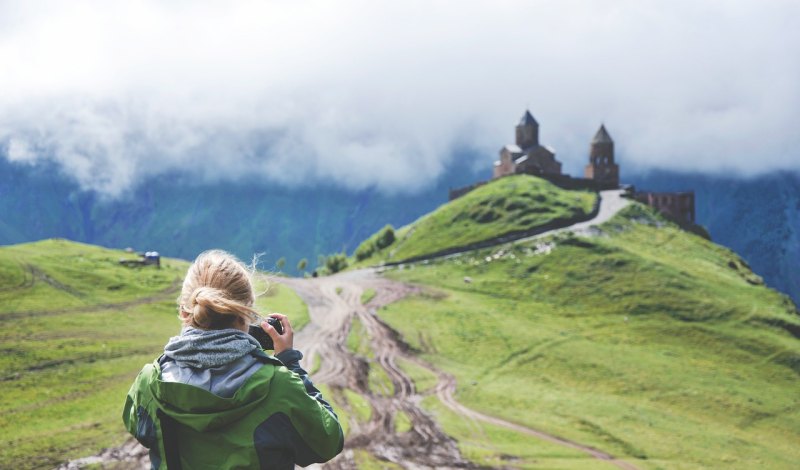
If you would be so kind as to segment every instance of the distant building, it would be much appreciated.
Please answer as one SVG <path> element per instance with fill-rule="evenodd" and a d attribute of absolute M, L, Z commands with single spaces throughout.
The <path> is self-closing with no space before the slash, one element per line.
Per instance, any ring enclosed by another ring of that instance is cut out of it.
<path fill-rule="evenodd" d="M 614 142 L 603 123 L 590 141 L 589 162 L 584 171 L 584 179 L 562 174 L 562 165 L 555 157 L 555 151 L 550 147 L 542 146 L 539 141 L 539 124 L 527 109 L 515 129 L 516 133 L 515 144 L 505 145 L 499 152 L 499 160 L 494 163 L 492 179 L 520 173 L 526 173 L 541 177 L 562 188 L 600 191 L 620 188 L 619 165 L 615 162 Z M 629 190 L 635 199 L 656 209 L 682 224 L 693 224 L 695 220 L 695 200 L 693 191 L 679 192 L 636 192 L 630 186 Z M 449 200 L 457 199 L 487 182 L 482 181 L 461 188 L 449 189 Z"/>
<path fill-rule="evenodd" d="M 695 196 L 693 191 L 687 191 L 683 192 L 635 192 L 635 199 L 654 208 L 660 212 L 669 216 L 680 223 L 689 223 L 693 224 L 695 221 Z"/>
<path fill-rule="evenodd" d="M 139 259 L 133 259 L 123 258 L 119 260 L 120 264 L 128 267 L 141 266 L 153 265 L 160 269 L 160 254 L 155 251 L 151 251 L 143 253 L 136 253 L 139 257 Z M 124 250 L 129 253 L 133 253 L 133 249 L 131 248 Z"/>
<path fill-rule="evenodd" d="M 516 143 L 503 146 L 499 153 L 499 160 L 494 163 L 493 179 L 517 173 L 525 173 L 540 176 L 561 175 L 562 165 L 555 157 L 555 150 L 550 147 L 539 145 L 539 124 L 527 109 L 516 128 Z"/>
<path fill-rule="evenodd" d="M 586 179 L 594 180 L 604 184 L 615 187 L 619 186 L 619 167 L 614 160 L 614 143 L 603 124 L 601 125 L 590 144 L 589 164 L 585 168 L 584 175 Z"/>

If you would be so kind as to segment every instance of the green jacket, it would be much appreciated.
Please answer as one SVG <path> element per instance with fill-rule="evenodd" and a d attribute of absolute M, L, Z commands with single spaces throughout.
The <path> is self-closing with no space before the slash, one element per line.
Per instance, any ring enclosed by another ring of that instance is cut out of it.
<path fill-rule="evenodd" d="M 169 358 L 162 356 L 151 364 L 145 365 L 129 391 L 123 413 L 123 420 L 129 432 L 142 444 L 149 449 L 152 468 L 160 470 L 199 469 L 291 469 L 296 464 L 303 466 L 328 461 L 343 449 L 343 434 L 336 415 L 299 366 L 300 351 L 289 350 L 279 355 L 293 371 L 289 369 L 279 360 L 257 349 L 249 354 L 260 363 L 229 399 L 221 397 L 197 386 L 162 380 L 161 372 Z"/>

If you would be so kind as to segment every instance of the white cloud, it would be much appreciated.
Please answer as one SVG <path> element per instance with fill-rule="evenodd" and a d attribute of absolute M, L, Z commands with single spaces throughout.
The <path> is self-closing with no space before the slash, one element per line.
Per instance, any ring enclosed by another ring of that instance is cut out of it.
<path fill-rule="evenodd" d="M 548 1 L 295 1 L 173 2 L 142 1 L 0 2 L 0 141 L 8 159 L 17 161 L 56 160 L 85 187 L 117 195 L 144 176 L 176 170 L 207 178 L 260 177 L 286 185 L 327 181 L 354 188 L 376 185 L 387 190 L 414 190 L 435 180 L 454 157 L 453 148 L 474 147 L 485 154 L 487 172 L 498 148 L 512 139 L 515 120 L 528 105 L 541 124 L 541 141 L 555 147 L 567 170 L 577 174 L 585 161 L 589 138 L 602 120 L 615 138 L 622 165 L 712 171 L 731 170 L 747 173 L 797 167 L 800 138 L 800 35 L 792 20 L 800 16 L 800 4 L 793 1 Z"/>

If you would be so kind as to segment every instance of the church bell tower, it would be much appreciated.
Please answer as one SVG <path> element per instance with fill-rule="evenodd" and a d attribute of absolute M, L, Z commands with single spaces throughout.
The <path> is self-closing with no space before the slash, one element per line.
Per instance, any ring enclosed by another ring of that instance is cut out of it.
<path fill-rule="evenodd" d="M 585 168 L 585 178 L 594 180 L 610 187 L 617 187 L 619 184 L 619 167 L 614 161 L 614 143 L 603 124 L 601 126 L 590 143 L 590 148 L 589 163 Z"/>
<path fill-rule="evenodd" d="M 539 144 L 539 125 L 530 112 L 527 109 L 516 128 L 516 145 L 524 150 L 533 147 L 537 147 Z"/>

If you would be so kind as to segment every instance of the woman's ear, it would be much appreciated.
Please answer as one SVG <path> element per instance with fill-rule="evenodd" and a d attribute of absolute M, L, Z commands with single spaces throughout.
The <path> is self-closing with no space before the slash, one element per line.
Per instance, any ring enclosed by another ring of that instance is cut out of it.
<path fill-rule="evenodd" d="M 178 311 L 178 318 L 183 321 L 185 322 L 190 316 L 190 314 L 186 312 L 181 308 L 179 308 Z"/>

